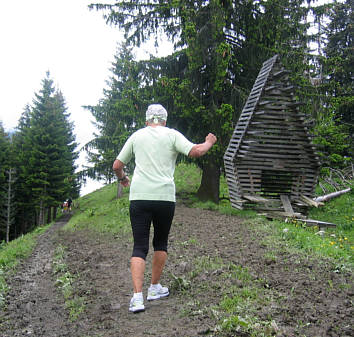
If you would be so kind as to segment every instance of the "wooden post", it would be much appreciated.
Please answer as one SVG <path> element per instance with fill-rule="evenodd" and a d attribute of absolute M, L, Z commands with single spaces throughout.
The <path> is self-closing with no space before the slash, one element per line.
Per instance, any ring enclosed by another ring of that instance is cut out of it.
<path fill-rule="evenodd" d="M 118 181 L 117 192 L 117 199 L 120 199 L 122 197 L 123 191 L 123 187 Z"/>

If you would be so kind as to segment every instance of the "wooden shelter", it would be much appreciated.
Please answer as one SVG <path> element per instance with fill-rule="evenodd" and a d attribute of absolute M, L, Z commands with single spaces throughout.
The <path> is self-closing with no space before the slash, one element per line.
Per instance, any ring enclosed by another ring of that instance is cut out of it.
<path fill-rule="evenodd" d="M 225 169 L 230 198 L 232 206 L 239 209 L 246 208 L 255 208 L 259 210 L 267 210 L 293 213 L 293 206 L 296 211 L 302 211 L 305 205 L 304 200 L 313 197 L 314 189 L 318 181 L 319 161 L 304 122 L 305 116 L 298 111 L 300 103 L 296 101 L 294 87 L 288 82 L 289 71 L 285 70 L 281 64 L 278 54 L 264 62 L 241 114 L 224 156 Z"/>

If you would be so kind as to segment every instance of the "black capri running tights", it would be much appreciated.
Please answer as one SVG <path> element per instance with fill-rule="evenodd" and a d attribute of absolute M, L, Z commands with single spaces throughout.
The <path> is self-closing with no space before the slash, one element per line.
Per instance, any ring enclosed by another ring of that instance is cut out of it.
<path fill-rule="evenodd" d="M 175 203 L 168 201 L 142 200 L 132 200 L 130 203 L 130 218 L 132 227 L 134 242 L 132 257 L 139 257 L 145 260 L 149 249 L 149 241 L 151 222 L 153 223 L 154 228 L 153 245 L 154 251 L 167 251 L 168 237 L 174 215 L 175 207 Z"/>

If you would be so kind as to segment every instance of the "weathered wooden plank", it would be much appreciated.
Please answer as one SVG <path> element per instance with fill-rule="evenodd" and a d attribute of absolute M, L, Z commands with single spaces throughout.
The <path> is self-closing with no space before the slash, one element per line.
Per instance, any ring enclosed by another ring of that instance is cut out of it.
<path fill-rule="evenodd" d="M 277 144 L 269 143 L 265 144 L 257 143 L 249 143 L 241 142 L 240 148 L 251 149 L 262 149 L 266 151 L 277 151 L 278 149 L 282 149 L 291 151 L 293 150 L 304 151 L 308 152 L 308 147 L 304 146 L 298 146 L 298 145 L 294 143 L 288 144 L 290 143 L 281 144 Z M 310 149 L 314 149 L 316 148 L 312 146 Z"/>
<path fill-rule="evenodd" d="M 268 212 L 266 216 L 272 218 L 296 218 L 294 217 L 301 218 L 303 216 L 302 214 L 297 212 L 297 213 L 292 212 L 294 213 L 283 212 L 275 211 L 270 213 L 269 214 Z"/>
<path fill-rule="evenodd" d="M 274 73 L 273 75 L 272 73 L 272 78 L 281 77 L 279 76 L 287 75 L 291 73 L 291 71 L 284 69 L 283 69 L 279 70 L 280 71 Z"/>
<path fill-rule="evenodd" d="M 288 195 L 286 195 L 282 194 L 281 196 L 280 194 L 280 198 L 284 208 L 285 212 L 292 214 L 291 216 L 293 216 L 294 215 L 294 211 L 291 205 L 290 201 L 288 197 Z"/>
<path fill-rule="evenodd" d="M 256 115 L 256 113 L 255 112 L 252 118 L 252 122 L 262 122 L 265 126 L 269 123 L 277 123 L 281 122 L 283 123 L 283 127 L 286 127 L 292 124 L 299 124 L 303 127 L 306 126 L 303 118 L 299 118 L 296 116 L 291 114 L 287 114 L 287 113 L 283 111 L 279 111 L 279 113 L 273 113 L 266 111 L 266 114 L 260 115 Z"/>
<path fill-rule="evenodd" d="M 242 196 L 242 197 L 247 200 L 254 202 L 268 203 L 271 201 L 267 199 L 259 196 L 253 195 L 246 195 L 248 194 Z"/>
<path fill-rule="evenodd" d="M 280 132 L 286 132 L 290 131 L 299 132 L 307 136 L 306 132 L 307 128 L 302 123 L 298 123 L 284 120 L 282 121 L 272 120 L 271 122 L 265 123 L 262 121 L 251 121 L 250 124 L 254 129 L 262 129 L 266 131 L 270 130 Z"/>
<path fill-rule="evenodd" d="M 281 141 L 277 138 L 274 139 L 272 138 L 263 139 L 259 138 L 251 140 L 242 139 L 242 144 L 248 144 L 258 146 L 263 146 L 267 147 L 268 146 L 272 146 L 275 148 L 279 146 L 279 145 L 283 145 L 285 149 L 286 146 L 292 147 L 297 146 L 302 148 L 309 149 L 316 149 L 316 147 L 312 144 L 307 141 L 307 142 L 302 139 L 289 139 L 289 137 L 287 137 L 287 141 L 281 140 Z"/>
<path fill-rule="evenodd" d="M 289 95 L 288 96 L 281 94 L 277 94 L 279 95 L 267 93 L 267 95 L 263 95 L 261 100 L 270 101 L 276 104 L 282 104 L 296 103 L 296 101 L 294 101 L 293 97 Z"/>
<path fill-rule="evenodd" d="M 234 207 L 234 208 L 242 210 L 243 209 L 242 205 L 237 203 L 238 202 L 231 202 L 232 207 Z"/>
<path fill-rule="evenodd" d="M 306 223 L 307 226 L 318 226 L 319 228 L 324 227 L 336 227 L 337 225 L 333 223 L 316 220 L 310 219 L 302 219 L 300 218 L 296 220 L 298 220 Z"/>
<path fill-rule="evenodd" d="M 324 204 L 322 203 L 317 202 L 306 196 L 302 194 L 300 196 L 300 200 L 306 204 L 310 206 L 318 208 L 321 204 L 322 205 Z"/>
<path fill-rule="evenodd" d="M 300 153 L 291 153 L 285 154 L 282 152 L 278 151 L 275 153 L 268 153 L 250 150 L 251 151 L 245 150 L 238 150 L 239 153 L 244 155 L 244 159 L 245 158 L 249 155 L 249 159 L 254 160 L 266 158 L 279 159 L 300 160 L 305 160 L 307 161 L 306 165 L 307 164 L 315 160 L 311 160 L 306 154 Z"/>
<path fill-rule="evenodd" d="M 241 162 L 249 167 L 252 166 L 252 167 L 266 170 L 270 170 L 275 169 L 280 167 L 274 164 L 271 160 L 271 162 L 267 162 L 262 164 L 261 162 L 245 161 L 244 163 L 243 161 Z M 300 168 L 301 170 L 305 167 L 301 165 L 297 165 L 293 163 L 292 162 L 291 166 L 286 165 L 281 169 L 291 172 L 298 172 Z M 308 168 L 309 171 L 311 171 L 311 168 Z"/>
<path fill-rule="evenodd" d="M 277 110 L 284 110 L 284 111 L 289 109 L 295 107 L 295 106 L 288 104 L 271 104 L 274 103 L 270 101 L 266 101 L 264 102 L 260 102 L 258 103 L 259 105 L 262 109 Z"/>
<path fill-rule="evenodd" d="M 252 88 L 259 88 L 260 86 L 264 86 L 267 81 L 268 77 L 269 77 L 269 73 L 267 72 L 266 72 L 260 76 L 258 76 L 254 84 L 254 87 Z"/>
<path fill-rule="evenodd" d="M 269 87 L 265 87 L 264 90 L 267 94 L 267 95 L 271 95 L 284 97 L 284 94 L 288 95 L 286 97 L 292 97 L 294 96 L 290 94 L 285 91 L 279 86 L 278 86 L 273 85 Z"/>
<path fill-rule="evenodd" d="M 276 150 L 276 153 L 293 155 L 291 156 L 298 155 L 305 156 L 307 159 L 307 152 L 301 149 L 293 148 L 284 148 L 280 145 L 276 148 L 257 147 L 241 146 L 239 148 L 239 153 L 245 154 L 246 153 L 264 153 L 273 154 Z"/>
<path fill-rule="evenodd" d="M 273 139 L 277 139 L 278 141 L 281 139 L 287 140 L 288 142 L 292 141 L 293 142 L 297 142 L 304 143 L 304 144 L 309 142 L 310 138 L 307 134 L 305 138 L 305 139 L 298 134 L 299 133 L 291 134 L 286 136 L 278 134 L 274 134 L 273 130 L 271 135 L 271 133 L 264 132 L 267 130 L 259 129 L 261 130 L 248 130 L 246 134 L 255 135 L 259 138 L 255 138 L 258 140 L 262 140 L 264 141 Z"/>
<path fill-rule="evenodd" d="M 337 192 L 330 193 L 326 195 L 317 197 L 315 200 L 318 202 L 322 201 L 326 201 L 338 196 L 339 196 L 346 193 L 350 192 L 351 188 L 347 188 L 340 191 L 335 191 Z"/>
<path fill-rule="evenodd" d="M 263 62 L 263 63 L 262 67 L 269 66 L 269 65 L 273 66 L 273 65 L 278 58 L 278 55 L 277 54 L 267 60 Z"/>

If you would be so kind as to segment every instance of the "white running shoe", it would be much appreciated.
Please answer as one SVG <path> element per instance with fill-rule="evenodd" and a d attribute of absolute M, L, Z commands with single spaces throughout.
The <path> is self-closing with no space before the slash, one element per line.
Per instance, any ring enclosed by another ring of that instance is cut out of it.
<path fill-rule="evenodd" d="M 156 284 L 158 285 L 151 285 L 148 290 L 148 294 L 147 299 L 149 301 L 158 299 L 169 296 L 169 289 L 166 287 L 161 286 L 161 284 Z"/>
<path fill-rule="evenodd" d="M 143 299 L 139 298 L 135 298 L 133 296 L 130 302 L 129 311 L 135 313 L 140 312 L 145 310 L 145 308 L 144 304 Z"/>

